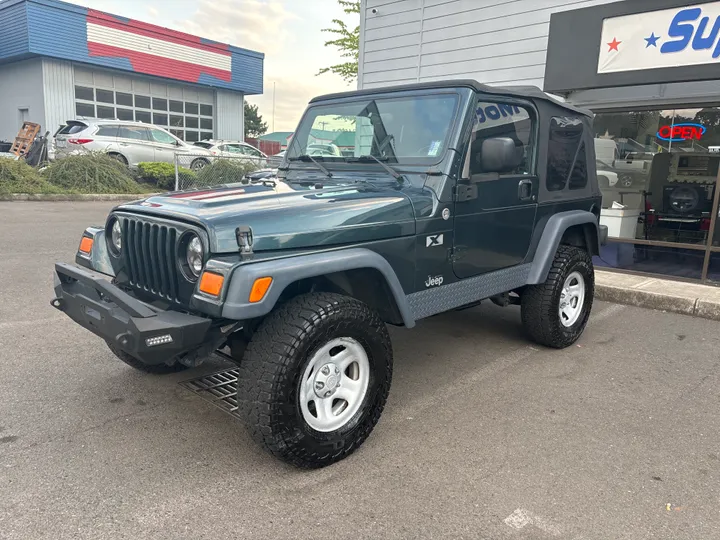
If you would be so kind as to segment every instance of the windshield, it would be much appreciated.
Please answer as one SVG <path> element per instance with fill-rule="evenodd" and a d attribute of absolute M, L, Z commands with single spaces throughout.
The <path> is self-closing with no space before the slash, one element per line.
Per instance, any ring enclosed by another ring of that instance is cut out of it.
<path fill-rule="evenodd" d="M 369 155 L 395 163 L 420 164 L 436 163 L 442 158 L 447 146 L 447 140 L 457 111 L 458 95 L 453 93 L 407 96 L 393 98 L 360 98 L 355 101 L 333 104 L 321 104 L 309 108 L 287 150 L 289 159 L 309 155 L 326 162 L 342 162 Z"/>

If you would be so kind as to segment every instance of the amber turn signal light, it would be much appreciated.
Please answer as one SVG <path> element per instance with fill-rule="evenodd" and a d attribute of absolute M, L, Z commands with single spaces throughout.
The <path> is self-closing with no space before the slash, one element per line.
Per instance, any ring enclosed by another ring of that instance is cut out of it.
<path fill-rule="evenodd" d="M 250 293 L 249 298 L 249 303 L 256 303 L 261 301 L 265 296 L 273 280 L 272 277 L 263 277 L 255 280 Z"/>
<path fill-rule="evenodd" d="M 93 245 L 94 241 L 92 237 L 83 236 L 80 243 L 79 250 L 81 253 L 88 254 L 91 252 Z"/>
<path fill-rule="evenodd" d="M 212 296 L 219 296 L 222 290 L 224 280 L 224 276 L 216 273 L 206 271 L 203 274 L 200 281 L 199 290 L 202 292 Z"/>

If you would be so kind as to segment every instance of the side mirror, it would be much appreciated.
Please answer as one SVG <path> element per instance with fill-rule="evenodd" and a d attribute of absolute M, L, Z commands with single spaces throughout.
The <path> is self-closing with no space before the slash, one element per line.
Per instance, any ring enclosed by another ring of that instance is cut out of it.
<path fill-rule="evenodd" d="M 522 147 L 517 147 L 513 139 L 506 137 L 489 138 L 483 141 L 481 149 L 481 157 L 482 171 L 485 173 L 500 173 L 509 172 L 515 169 L 522 163 L 523 155 L 523 151 Z"/>

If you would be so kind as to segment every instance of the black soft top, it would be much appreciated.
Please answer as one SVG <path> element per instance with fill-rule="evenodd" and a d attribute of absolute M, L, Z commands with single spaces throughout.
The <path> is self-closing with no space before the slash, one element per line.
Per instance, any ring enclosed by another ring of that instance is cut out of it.
<path fill-rule="evenodd" d="M 321 101 L 393 92 L 416 90 L 468 87 L 478 92 L 522 98 L 551 104 L 559 108 L 592 118 L 593 113 L 585 109 L 577 108 L 570 104 L 562 102 L 550 96 L 535 86 L 518 86 L 502 87 L 485 85 L 470 79 L 461 79 L 457 80 L 450 80 L 416 83 L 403 85 L 373 88 L 353 91 L 329 94 L 313 98 L 309 103 L 315 103 Z"/>

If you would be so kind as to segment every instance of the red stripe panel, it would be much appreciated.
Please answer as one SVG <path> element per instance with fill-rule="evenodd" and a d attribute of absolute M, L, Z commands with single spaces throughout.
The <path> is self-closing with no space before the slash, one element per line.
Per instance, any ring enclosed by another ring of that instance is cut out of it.
<path fill-rule="evenodd" d="M 203 43 L 200 37 L 172 30 L 154 25 L 133 20 L 127 22 L 117 19 L 110 14 L 95 10 L 88 9 L 87 22 L 104 26 L 128 32 L 169 42 L 187 46 L 206 51 L 231 56 L 228 44 L 213 44 Z"/>
<path fill-rule="evenodd" d="M 200 74 L 206 74 L 227 82 L 231 82 L 232 76 L 231 72 L 215 68 L 202 66 L 197 64 L 165 58 L 160 56 L 132 51 L 117 47 L 96 43 L 88 42 L 88 49 L 90 57 L 109 57 L 128 58 L 135 72 L 190 82 L 199 82 Z"/>
<path fill-rule="evenodd" d="M 210 190 L 186 193 L 175 194 L 170 196 L 172 198 L 180 198 L 192 200 L 198 200 L 202 201 L 226 196 L 243 194 L 247 191 L 244 189 L 232 189 L 230 190 L 217 189 L 213 190 Z"/>

